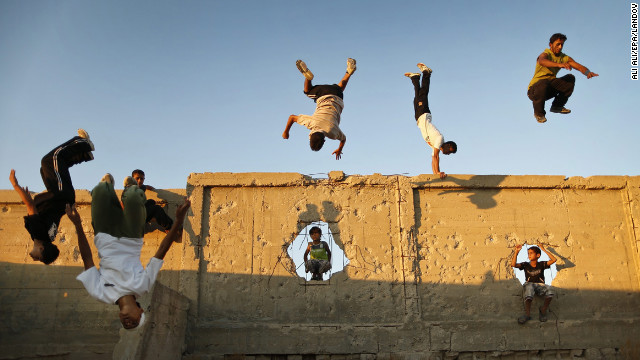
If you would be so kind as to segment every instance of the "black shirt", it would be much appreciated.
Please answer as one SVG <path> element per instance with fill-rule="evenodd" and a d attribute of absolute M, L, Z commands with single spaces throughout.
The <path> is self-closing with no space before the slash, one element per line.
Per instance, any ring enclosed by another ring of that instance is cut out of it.
<path fill-rule="evenodd" d="M 305 94 L 316 102 L 318 98 L 328 95 L 334 95 L 339 97 L 343 100 L 343 93 L 342 88 L 336 84 L 331 85 L 318 85 L 314 86 L 307 92 Z"/>
<path fill-rule="evenodd" d="M 518 268 L 525 271 L 525 279 L 527 282 L 538 283 L 545 283 L 544 272 L 545 269 L 549 269 L 551 267 L 547 263 L 547 261 L 538 261 L 534 268 L 529 262 L 525 262 L 516 264 L 516 268 Z"/>
<path fill-rule="evenodd" d="M 49 192 L 46 192 L 35 195 L 34 202 L 37 210 L 37 214 L 24 216 L 25 227 L 33 240 L 38 240 L 46 242 L 53 242 L 56 236 L 61 217 L 65 214 L 66 201 L 60 197 L 56 196 Z"/>

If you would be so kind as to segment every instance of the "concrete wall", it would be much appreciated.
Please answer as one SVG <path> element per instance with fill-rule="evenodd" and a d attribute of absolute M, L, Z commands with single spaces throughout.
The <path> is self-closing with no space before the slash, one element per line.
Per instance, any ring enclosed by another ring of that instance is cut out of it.
<path fill-rule="evenodd" d="M 190 175 L 186 192 L 192 200 L 183 242 L 171 249 L 158 281 L 189 299 L 189 321 L 184 343 L 184 359 L 204 359 L 243 354 L 252 356 L 287 355 L 298 360 L 301 354 L 326 354 L 339 360 L 354 354 L 360 358 L 472 358 L 496 357 L 511 358 L 621 358 L 640 355 L 640 260 L 638 249 L 640 214 L 640 177 L 565 178 L 556 176 L 488 176 L 450 175 L 445 181 L 429 176 L 347 176 L 334 171 L 328 179 L 314 179 L 295 173 L 211 173 Z M 0 282 L 0 353 L 33 358 L 40 354 L 89 353 L 109 355 L 118 339 L 117 308 L 100 304 L 89 298 L 74 278 L 81 270 L 75 235 L 66 217 L 58 241 L 63 256 L 49 268 L 32 263 L 26 254 L 31 242 L 21 223 L 25 210 L 13 192 L 1 191 L 0 196 L 0 266 L 5 275 Z M 558 258 L 558 272 L 553 284 L 558 292 L 547 324 L 534 320 L 521 327 L 515 321 L 522 311 L 521 286 L 509 265 L 514 245 L 524 243 L 544 243 Z M 295 274 L 295 266 L 285 250 L 305 225 L 319 220 L 328 222 L 335 240 L 351 263 L 325 282 L 307 282 Z M 161 240 L 161 232 L 148 233 L 142 259 L 145 264 Z M 78 195 L 86 231 L 90 232 L 89 197 Z M 171 190 L 163 194 L 172 214 L 184 191 Z"/>

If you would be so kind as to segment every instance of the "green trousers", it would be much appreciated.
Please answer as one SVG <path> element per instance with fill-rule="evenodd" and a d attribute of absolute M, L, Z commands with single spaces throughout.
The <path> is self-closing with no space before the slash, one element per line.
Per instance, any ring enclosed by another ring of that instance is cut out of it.
<path fill-rule="evenodd" d="M 105 182 L 100 182 L 91 192 L 92 197 L 91 208 L 92 223 L 95 234 L 102 232 L 116 237 L 142 238 L 144 234 L 144 228 L 146 216 L 145 204 L 146 198 L 144 191 L 140 189 L 137 185 L 130 186 L 124 192 L 122 196 L 122 202 L 124 209 L 121 206 L 112 184 Z"/>

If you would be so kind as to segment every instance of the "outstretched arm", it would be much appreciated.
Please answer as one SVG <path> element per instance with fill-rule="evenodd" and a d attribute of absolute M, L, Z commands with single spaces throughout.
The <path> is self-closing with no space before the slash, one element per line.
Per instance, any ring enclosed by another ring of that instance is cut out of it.
<path fill-rule="evenodd" d="M 557 260 L 552 254 L 545 249 L 542 245 L 538 244 L 538 246 L 544 253 L 548 255 L 550 259 L 551 260 L 547 261 L 547 265 L 549 266 L 555 263 Z"/>
<path fill-rule="evenodd" d="M 66 213 L 69 218 L 74 225 L 78 238 L 78 245 L 79 249 L 84 265 L 85 270 L 89 269 L 95 266 L 93 260 L 90 246 L 88 242 L 82 226 L 80 215 L 77 211 L 75 204 L 71 205 L 67 204 L 66 207 Z"/>
<path fill-rule="evenodd" d="M 516 245 L 515 249 L 514 254 L 511 261 L 511 267 L 516 267 L 517 263 L 517 258 L 518 254 L 522 248 L 522 245 Z"/>
<path fill-rule="evenodd" d="M 576 69 L 580 71 L 582 73 L 589 79 L 596 76 L 600 76 L 597 74 L 592 72 L 586 67 L 580 64 L 571 58 L 569 58 L 569 62 L 568 63 L 571 67 Z"/>
<path fill-rule="evenodd" d="M 298 116 L 294 115 L 290 115 L 289 119 L 288 120 L 284 131 L 282 135 L 282 136 L 284 139 L 288 139 L 289 137 L 289 132 L 294 122 L 295 124 L 297 121 Z"/>
<path fill-rule="evenodd" d="M 28 214 L 31 215 L 38 214 L 33 199 L 28 191 L 28 187 L 24 187 L 24 188 L 20 186 L 17 179 L 15 175 L 15 171 L 13 168 L 10 173 L 10 181 L 13 186 L 15 191 L 19 194 L 20 198 L 27 208 Z"/>
<path fill-rule="evenodd" d="M 343 148 L 346 142 L 346 139 L 342 140 L 340 142 L 339 148 L 335 150 L 332 154 L 335 154 L 336 158 L 336 160 L 339 160 L 341 157 Z"/>
<path fill-rule="evenodd" d="M 179 240 L 182 235 L 183 223 L 187 212 L 191 204 L 189 199 L 185 199 L 184 203 L 177 208 L 176 215 L 176 219 L 171 228 L 169 232 L 162 241 L 154 257 L 162 260 L 163 259 L 173 243 L 177 240 Z"/>
<path fill-rule="evenodd" d="M 446 173 L 440 171 L 439 164 L 439 157 L 440 151 L 439 149 L 435 149 L 433 154 L 432 157 L 432 168 L 433 174 L 438 175 L 442 179 L 446 177 Z"/>

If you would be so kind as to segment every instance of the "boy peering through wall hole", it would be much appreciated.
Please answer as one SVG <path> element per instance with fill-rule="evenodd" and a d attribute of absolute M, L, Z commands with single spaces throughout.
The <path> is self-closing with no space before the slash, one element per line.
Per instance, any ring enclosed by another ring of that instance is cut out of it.
<path fill-rule="evenodd" d="M 551 283 L 557 272 L 555 263 L 557 259 L 541 245 L 533 246 L 530 247 L 526 245 L 516 245 L 514 253 L 511 262 L 511 266 L 517 270 L 522 270 L 516 272 L 516 276 L 523 285 L 523 293 L 525 314 L 518 318 L 518 323 L 523 324 L 531 319 L 530 313 L 533 300 L 536 295 L 544 297 L 544 304 L 538 308 L 538 314 L 540 322 L 546 322 L 548 308 L 555 294 L 555 290 L 551 287 Z M 549 277 L 544 276 L 548 269 Z"/>
<path fill-rule="evenodd" d="M 288 248 L 287 252 L 294 262 L 296 266 L 296 271 L 298 275 L 306 280 L 311 280 L 322 281 L 329 278 L 335 273 L 343 270 L 344 266 L 350 262 L 344 256 L 344 252 L 335 243 L 331 232 L 327 223 L 323 222 L 315 222 L 306 226 L 298 235 Z"/>

